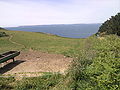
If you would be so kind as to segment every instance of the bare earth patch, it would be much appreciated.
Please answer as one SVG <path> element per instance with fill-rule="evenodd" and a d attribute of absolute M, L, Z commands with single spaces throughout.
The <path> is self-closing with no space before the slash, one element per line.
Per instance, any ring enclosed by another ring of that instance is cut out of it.
<path fill-rule="evenodd" d="M 17 60 L 13 63 L 13 62 L 6 65 L 1 69 L 0 70 L 0 74 L 6 75 L 11 74 L 9 75 L 24 76 L 29 76 L 29 77 L 33 76 L 37 76 L 41 75 L 41 72 L 56 72 L 65 73 L 63 72 L 69 68 L 67 67 L 71 64 L 69 63 L 74 59 L 70 58 L 69 58 L 59 54 L 52 54 L 44 53 L 36 51 L 29 50 L 31 51 L 21 52 L 21 53 L 18 57 L 14 58 Z"/>

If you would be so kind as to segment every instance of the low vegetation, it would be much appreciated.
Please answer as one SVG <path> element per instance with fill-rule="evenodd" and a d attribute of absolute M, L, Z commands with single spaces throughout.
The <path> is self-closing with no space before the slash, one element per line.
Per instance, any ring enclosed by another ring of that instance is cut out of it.
<path fill-rule="evenodd" d="M 7 77 L 9 78 L 4 77 L 6 78 L 0 77 L 0 89 L 4 90 L 8 90 L 12 89 L 17 90 L 29 90 L 27 89 L 36 90 L 47 90 L 53 87 L 60 82 L 62 77 L 64 76 L 58 73 L 53 73 L 55 74 L 51 73 L 44 73 L 44 75 L 39 77 L 24 78 L 21 80 L 17 80 L 13 77 Z"/>
<path fill-rule="evenodd" d="M 10 36 L 8 37 L 0 38 L 0 52 L 4 52 L 10 50 L 29 50 L 29 49 L 45 52 L 54 53 L 58 53 L 63 54 L 67 56 L 71 56 L 72 50 L 73 52 L 74 48 L 76 48 L 80 46 L 82 46 L 82 42 L 84 42 L 84 39 L 79 39 L 65 38 L 53 35 L 51 35 L 40 33 L 27 32 L 19 31 L 9 31 L 1 30 L 1 32 L 4 32 Z"/>
<path fill-rule="evenodd" d="M 78 52 L 72 51 L 73 54 L 74 52 L 74 58 L 75 56 L 73 63 L 70 67 L 67 74 L 66 75 L 56 74 L 47 74 L 40 77 L 28 78 L 23 78 L 22 80 L 18 80 L 18 81 L 14 78 L 5 78 L 4 83 L 2 79 L 0 79 L 1 80 L 2 80 L 0 84 L 2 89 L 9 88 L 9 89 L 11 88 L 19 90 L 23 90 L 30 89 L 35 90 L 33 89 L 50 90 L 92 90 L 119 90 L 120 88 L 120 46 L 120 39 L 118 36 L 114 35 L 109 35 L 111 36 L 105 36 L 102 39 L 95 36 L 90 37 L 85 40 L 82 49 L 78 49 Z M 5 83 L 7 82 L 8 84 Z"/>
<path fill-rule="evenodd" d="M 8 36 L 5 32 L 0 32 L 0 37 L 3 37 Z"/>
<path fill-rule="evenodd" d="M 71 90 L 71 89 L 74 90 L 119 90 L 120 88 L 120 53 L 120 38 L 118 36 L 112 35 L 111 36 L 107 36 L 103 38 L 105 39 L 99 40 L 99 38 L 90 38 L 90 39 L 92 43 L 92 47 L 86 49 L 86 48 L 82 51 L 80 53 L 79 57 L 75 60 L 74 61 L 72 67 L 69 72 L 68 75 L 68 77 L 66 81 L 68 81 L 68 83 L 67 87 L 65 86 L 66 89 Z M 64 87 L 63 85 L 62 87 Z M 61 88 L 61 85 L 60 86 Z"/>

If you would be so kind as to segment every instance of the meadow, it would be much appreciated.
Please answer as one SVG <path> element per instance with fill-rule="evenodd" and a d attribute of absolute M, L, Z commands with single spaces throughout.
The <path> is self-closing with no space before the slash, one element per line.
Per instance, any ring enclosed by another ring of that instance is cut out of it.
<path fill-rule="evenodd" d="M 10 50 L 21 50 L 19 51 L 26 50 L 31 50 L 29 49 L 40 51 L 42 52 L 55 53 L 63 54 L 67 56 L 71 56 L 72 55 L 68 55 L 72 52 L 70 51 L 75 49 L 73 48 L 76 48 L 80 46 L 82 46 L 82 45 L 84 41 L 84 39 L 79 39 L 67 38 L 61 37 L 54 35 L 41 33 L 29 32 L 18 31 L 14 31 L 0 30 L 5 32 L 10 36 L 6 37 L 1 37 L 0 40 L 0 53 Z"/>
<path fill-rule="evenodd" d="M 0 38 L 0 50 L 1 52 L 9 50 L 20 50 L 20 51 L 24 50 L 28 50 L 32 49 L 33 50 L 37 50 L 43 52 L 54 53 L 58 53 L 63 54 L 70 57 L 73 57 L 74 59 L 70 67 L 65 75 L 63 75 L 59 73 L 44 73 L 44 75 L 39 77 L 29 78 L 23 78 L 20 80 L 16 80 L 15 77 L 3 78 L 0 77 L 0 88 L 4 90 L 11 90 L 9 89 L 18 90 L 29 90 L 27 89 L 34 90 L 119 90 L 120 88 L 120 37 L 115 35 L 106 35 L 103 37 L 97 37 L 94 35 L 85 39 L 76 39 L 59 37 L 54 35 L 50 35 L 39 33 L 28 32 L 16 31 L 4 31 L 9 35 L 11 36 L 7 37 L 4 37 Z M 12 36 L 12 38 L 9 37 Z M 12 43 L 15 42 L 17 43 Z"/>

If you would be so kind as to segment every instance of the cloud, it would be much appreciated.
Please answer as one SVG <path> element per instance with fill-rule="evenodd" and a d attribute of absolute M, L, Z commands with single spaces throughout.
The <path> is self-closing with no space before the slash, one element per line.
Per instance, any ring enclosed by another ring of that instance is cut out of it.
<path fill-rule="evenodd" d="M 61 24 L 66 23 L 64 24 L 75 23 L 99 23 L 103 22 L 107 19 L 112 15 L 114 15 L 119 12 L 119 0 L 0 0 L 0 13 L 1 11 L 0 18 L 0 25 L 3 26 L 8 26 L 27 25 L 31 25 L 50 24 Z"/>

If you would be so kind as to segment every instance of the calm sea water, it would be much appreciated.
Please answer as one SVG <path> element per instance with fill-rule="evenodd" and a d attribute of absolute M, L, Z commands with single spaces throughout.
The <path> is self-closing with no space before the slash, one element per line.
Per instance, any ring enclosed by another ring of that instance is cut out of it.
<path fill-rule="evenodd" d="M 6 29 L 11 30 L 22 31 L 35 32 L 39 32 L 48 33 L 56 35 L 63 37 L 76 38 L 85 38 L 90 36 L 96 33 L 98 30 L 101 24 L 69 24 L 67 25 L 42 25 L 28 26 L 11 27 L 7 27 Z"/>

